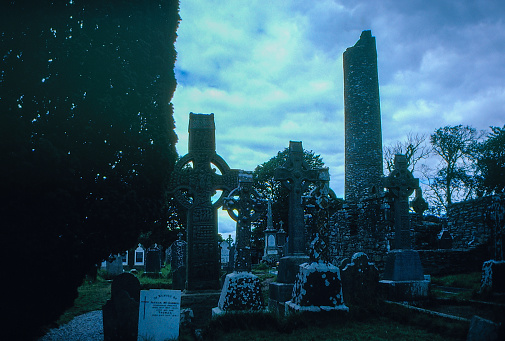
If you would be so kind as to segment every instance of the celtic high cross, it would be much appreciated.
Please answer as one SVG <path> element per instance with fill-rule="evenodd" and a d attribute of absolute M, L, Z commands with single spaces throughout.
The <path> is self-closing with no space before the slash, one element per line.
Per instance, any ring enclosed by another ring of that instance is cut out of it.
<path fill-rule="evenodd" d="M 187 217 L 187 262 L 186 289 L 193 290 L 219 289 L 220 267 L 218 245 L 218 233 L 217 210 L 222 204 L 223 199 L 233 189 L 237 187 L 238 170 L 231 170 L 225 161 L 215 151 L 215 132 L 214 115 L 198 114 L 190 113 L 188 153 L 176 163 L 170 181 L 170 189 L 176 200 L 188 210 Z M 218 190 L 222 191 L 221 196 L 213 202 L 213 198 Z"/>
<path fill-rule="evenodd" d="M 394 209 L 394 216 L 395 234 L 394 249 L 411 249 L 410 223 L 409 210 L 409 203 L 408 198 L 415 190 L 420 192 L 419 179 L 415 178 L 414 177 L 407 167 L 407 160 L 405 155 L 397 154 L 394 160 L 394 169 L 384 180 L 384 185 L 389 191 L 393 198 L 394 202 L 393 211 Z M 419 200 L 425 203 L 421 196 L 416 196 L 416 206 L 424 206 L 419 204 Z"/>
<path fill-rule="evenodd" d="M 302 204 L 302 194 L 308 187 L 310 183 L 319 180 L 319 174 L 320 170 L 316 169 L 311 169 L 307 163 L 303 160 L 303 151 L 302 142 L 294 141 L 290 141 L 288 159 L 283 166 L 276 169 L 274 179 L 281 182 L 285 187 L 289 189 L 289 208 L 288 231 L 289 238 L 288 241 L 288 256 L 297 256 L 306 255 L 305 227 L 304 218 L 304 212 Z"/>
<path fill-rule="evenodd" d="M 231 218 L 236 221 L 236 233 L 235 256 L 234 271 L 239 272 L 244 271 L 251 272 L 251 222 L 255 221 L 264 213 L 265 207 L 265 201 L 253 187 L 253 177 L 252 172 L 241 171 L 239 174 L 239 186 L 230 192 L 230 193 L 224 200 L 223 209 L 227 210 Z"/>

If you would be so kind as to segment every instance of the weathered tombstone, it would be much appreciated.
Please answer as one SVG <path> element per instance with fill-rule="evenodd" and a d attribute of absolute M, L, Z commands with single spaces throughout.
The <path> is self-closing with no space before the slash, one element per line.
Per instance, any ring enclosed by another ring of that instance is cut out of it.
<path fill-rule="evenodd" d="M 179 290 L 184 290 L 186 281 L 186 262 L 187 244 L 182 238 L 183 234 L 179 232 L 178 237 L 179 239 L 174 242 L 170 247 L 171 255 L 171 262 L 172 284 L 172 288 Z"/>
<path fill-rule="evenodd" d="M 365 306 L 372 305 L 377 302 L 378 296 L 379 272 L 373 263 L 370 263 L 367 255 L 363 252 L 359 252 L 354 254 L 350 262 L 345 265 L 341 271 L 342 287 L 346 304 Z"/>
<path fill-rule="evenodd" d="M 311 207 L 311 218 L 315 237 L 311 243 L 310 262 L 301 264 L 296 279 L 293 289 L 291 300 L 287 302 L 285 306 L 288 312 L 294 311 L 298 312 L 305 311 L 317 312 L 324 311 L 348 311 L 347 307 L 344 303 L 344 298 L 342 294 L 342 286 L 339 268 L 330 263 L 328 248 L 329 220 L 331 202 L 336 198 L 333 193 L 329 188 L 329 172 L 327 167 L 319 171 L 319 178 L 316 183 L 316 187 L 312 190 L 307 200 Z"/>
<path fill-rule="evenodd" d="M 505 235 L 505 202 L 498 195 L 493 198 L 494 203 L 490 205 L 486 213 L 486 219 L 491 231 L 491 243 L 494 253 L 494 258 L 483 263 L 482 270 L 481 285 L 480 292 L 490 294 L 496 293 L 501 294 L 505 293 L 505 264 L 503 246 Z"/>
<path fill-rule="evenodd" d="M 420 257 L 417 251 L 411 249 L 409 206 L 408 198 L 414 191 L 419 188 L 419 179 L 413 177 L 412 173 L 407 168 L 407 161 L 405 155 L 397 154 L 394 161 L 394 169 L 389 176 L 384 179 L 384 185 L 388 190 L 388 194 L 393 198 L 394 220 L 395 235 L 394 244 L 394 249 L 386 255 L 383 279 L 380 283 L 384 295 L 390 299 L 404 301 L 413 301 L 426 298 L 428 293 L 429 281 L 425 279 L 421 262 Z M 416 196 L 416 206 L 421 208 L 425 206 L 421 204 L 424 200 L 420 197 Z"/>
<path fill-rule="evenodd" d="M 104 341 L 123 340 L 137 341 L 140 291 L 140 284 L 138 280 L 134 275 L 127 273 L 123 273 L 115 278 L 111 286 L 111 299 L 106 302 L 102 309 L 103 314 Z"/>
<path fill-rule="evenodd" d="M 220 260 L 221 268 L 223 269 L 227 268 L 229 262 L 231 245 L 227 240 L 225 240 L 219 243 L 220 255 Z"/>
<path fill-rule="evenodd" d="M 145 273 L 152 276 L 157 276 L 160 274 L 161 268 L 162 257 L 160 248 L 156 245 L 155 246 L 148 249 L 146 253 L 145 262 Z"/>
<path fill-rule="evenodd" d="M 261 291 L 261 284 L 259 278 L 251 273 L 251 222 L 256 220 L 263 213 L 264 207 L 264 201 L 258 193 L 252 188 L 253 182 L 252 173 L 242 171 L 239 175 L 239 186 L 235 189 L 225 198 L 223 207 L 227 210 L 231 218 L 237 222 L 235 253 L 234 272 L 226 276 L 217 307 L 213 309 L 213 314 L 219 314 L 225 311 L 233 311 L 242 310 L 249 311 L 258 310 L 263 307 L 263 301 Z"/>
<path fill-rule="evenodd" d="M 283 166 L 276 169 L 274 179 L 281 182 L 289 191 L 289 213 L 288 227 L 289 235 L 287 243 L 287 256 L 280 258 L 277 282 L 271 283 L 269 288 L 270 294 L 269 306 L 271 310 L 282 313 L 284 308 L 284 303 L 291 298 L 292 289 L 298 273 L 300 264 L 310 261 L 306 251 L 304 213 L 302 203 L 302 193 L 307 189 L 310 182 L 316 182 L 319 178 L 319 170 L 310 168 L 303 158 L 303 151 L 302 142 L 290 141 L 288 159 Z"/>
<path fill-rule="evenodd" d="M 279 257 L 279 249 L 277 243 L 277 238 L 278 232 L 274 229 L 273 225 L 272 210 L 272 205 L 271 200 L 269 200 L 267 210 L 267 226 L 264 232 L 265 243 L 264 252 L 262 260 L 270 264 L 278 261 Z"/>
<path fill-rule="evenodd" d="M 494 341 L 503 340 L 505 336 L 503 326 L 500 326 L 500 324 L 494 322 L 480 317 L 476 315 L 474 315 L 471 320 L 469 330 L 467 336 L 467 341 L 479 341 L 483 340 L 490 341 Z"/>
<path fill-rule="evenodd" d="M 238 182 L 238 170 L 231 170 L 224 160 L 216 152 L 214 115 L 194 114 L 190 112 L 188 153 L 177 162 L 172 173 L 169 185 L 172 194 L 177 201 L 187 209 L 187 237 L 186 289 L 181 299 L 182 308 L 191 308 L 194 314 L 194 322 L 198 327 L 203 325 L 212 317 L 212 308 L 216 306 L 220 295 L 220 263 L 218 245 L 218 220 L 217 209 L 221 206 L 223 197 L 236 187 Z M 221 195 L 214 201 L 217 191 L 222 191 Z"/>
<path fill-rule="evenodd" d="M 239 183 L 238 187 L 232 190 L 224 200 L 223 208 L 227 211 L 229 215 L 236 223 L 236 241 L 235 243 L 236 251 L 234 267 L 234 271 L 251 271 L 251 222 L 255 221 L 260 215 L 264 213 L 264 200 L 253 187 L 253 179 L 252 172 L 241 171 L 239 174 Z"/>
<path fill-rule="evenodd" d="M 219 263 L 218 240 L 217 209 L 222 205 L 222 198 L 237 186 L 237 180 L 238 170 L 231 170 L 225 161 L 216 153 L 215 142 L 215 127 L 213 114 L 207 115 L 190 113 L 188 153 L 177 162 L 171 175 L 170 184 L 171 191 L 178 202 L 188 210 L 187 217 L 187 240 L 188 246 L 187 269 L 187 290 L 216 290 L 220 288 L 219 276 L 220 272 Z M 221 189 L 223 195 L 214 202 L 212 200 L 213 195 Z"/>
<path fill-rule="evenodd" d="M 280 220 L 279 224 L 280 226 L 276 236 L 277 245 L 279 252 L 279 254 L 282 258 L 287 252 L 285 251 L 286 247 L 287 237 L 287 233 L 284 231 L 283 226 L 284 222 Z"/>
<path fill-rule="evenodd" d="M 163 341 L 166 340 L 176 340 L 179 335 L 179 326 L 181 318 L 181 290 L 152 289 L 150 290 L 142 290 L 140 293 L 140 308 L 138 312 L 138 334 L 141 340 Z"/>
<path fill-rule="evenodd" d="M 438 244 L 438 248 L 441 249 L 452 249 L 453 238 L 452 237 L 449 231 L 443 229 L 439 234 L 437 238 Z"/>
<path fill-rule="evenodd" d="M 123 264 L 121 255 L 116 255 L 114 256 L 109 258 L 106 262 L 106 271 L 108 276 L 110 277 L 114 277 L 119 275 L 123 273 Z"/>

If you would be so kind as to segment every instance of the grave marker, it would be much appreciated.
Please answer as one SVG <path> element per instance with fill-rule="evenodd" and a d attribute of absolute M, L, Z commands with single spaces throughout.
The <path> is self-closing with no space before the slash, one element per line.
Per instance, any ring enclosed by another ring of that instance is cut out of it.
<path fill-rule="evenodd" d="M 235 257 L 233 267 L 233 271 L 251 271 L 251 222 L 255 221 L 264 212 L 264 200 L 256 190 L 252 187 L 253 183 L 253 177 L 252 172 L 241 171 L 239 174 L 239 186 L 230 192 L 230 194 L 225 198 L 223 207 L 234 221 L 236 221 L 236 228 Z"/>
<path fill-rule="evenodd" d="M 180 312 L 181 302 L 181 290 L 152 289 L 150 290 L 142 290 L 140 293 L 140 305 L 139 314 L 138 335 L 141 340 L 163 341 L 164 340 L 176 340 L 179 335 Z"/>
<path fill-rule="evenodd" d="M 170 182 L 171 191 L 178 202 L 188 209 L 187 220 L 187 241 L 188 245 L 187 278 L 187 290 L 219 289 L 219 264 L 217 210 L 222 205 L 222 198 L 237 186 L 238 170 L 231 170 L 225 161 L 215 151 L 215 132 L 214 115 L 196 114 L 190 112 L 188 153 L 179 160 L 174 167 Z M 219 189 L 223 192 L 213 203 L 212 198 Z"/>

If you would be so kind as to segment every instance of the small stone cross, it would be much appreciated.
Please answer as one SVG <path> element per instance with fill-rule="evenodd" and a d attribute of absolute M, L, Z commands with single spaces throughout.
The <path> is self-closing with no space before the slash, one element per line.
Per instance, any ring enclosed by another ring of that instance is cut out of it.
<path fill-rule="evenodd" d="M 401 154 L 396 154 L 394 161 L 394 169 L 384 180 L 384 185 L 392 196 L 394 201 L 394 213 L 395 235 L 394 249 L 411 249 L 410 223 L 409 210 L 409 203 L 408 198 L 414 191 L 419 188 L 419 179 L 413 177 L 412 173 L 408 169 L 406 156 Z"/>
<path fill-rule="evenodd" d="M 236 239 L 235 248 L 236 252 L 234 268 L 236 272 L 244 271 L 251 272 L 251 223 L 259 218 L 260 215 L 264 213 L 265 205 L 265 201 L 257 191 L 252 187 L 253 183 L 253 177 L 251 172 L 240 171 L 239 176 L 239 186 L 230 192 L 230 193 L 224 200 L 223 209 L 226 209 L 231 218 L 237 222 Z"/>
<path fill-rule="evenodd" d="M 302 194 L 308 187 L 309 183 L 319 180 L 319 170 L 310 168 L 308 164 L 303 159 L 303 151 L 302 142 L 290 141 L 289 152 L 288 159 L 283 166 L 276 169 L 274 179 L 281 182 L 285 187 L 289 189 L 289 209 L 288 232 L 289 236 L 288 247 L 288 255 L 306 255 L 304 213 L 302 205 Z"/>

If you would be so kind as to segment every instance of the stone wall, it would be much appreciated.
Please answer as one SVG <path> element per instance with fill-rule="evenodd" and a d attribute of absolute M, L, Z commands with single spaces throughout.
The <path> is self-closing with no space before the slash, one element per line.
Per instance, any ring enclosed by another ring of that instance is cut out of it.
<path fill-rule="evenodd" d="M 453 247 L 467 249 L 485 243 L 490 239 L 503 239 L 503 213 L 505 209 L 505 194 L 489 196 L 468 201 L 454 204 L 449 208 L 447 216 L 447 228 L 453 237 Z M 500 221 L 499 215 L 502 216 Z"/>
<path fill-rule="evenodd" d="M 421 260 L 427 274 L 453 273 L 473 271 L 479 271 L 483 261 L 493 258 L 500 258 L 495 254 L 503 254 L 505 195 L 487 197 L 453 205 L 444 219 L 435 219 L 434 217 L 422 218 L 415 214 L 411 214 L 412 248 L 421 251 Z M 389 250 L 394 238 L 394 224 L 388 202 L 383 195 L 356 203 L 346 203 L 342 209 L 332 216 L 330 223 L 331 228 L 330 241 L 330 254 L 334 264 L 338 265 L 342 259 L 351 257 L 356 252 L 365 252 L 382 273 L 384 265 L 384 257 Z M 449 250 L 439 249 L 438 235 L 445 227 L 453 237 L 453 248 Z"/>
<path fill-rule="evenodd" d="M 423 268 L 425 274 L 434 275 L 445 275 L 461 273 L 476 272 L 481 271 L 482 265 L 488 258 L 488 246 L 484 244 L 474 248 L 469 249 L 435 250 L 418 250 Z"/>
<path fill-rule="evenodd" d="M 384 198 L 375 198 L 354 204 L 346 204 L 342 209 L 332 216 L 329 225 L 334 227 L 330 232 L 330 245 L 331 243 L 330 255 L 334 264 L 338 265 L 343 258 L 351 258 L 354 253 L 359 252 L 365 252 L 368 256 L 371 262 L 374 262 L 381 271 L 384 264 L 384 257 L 388 250 L 393 236 L 392 231 L 392 223 L 389 212 L 385 207 Z"/>

